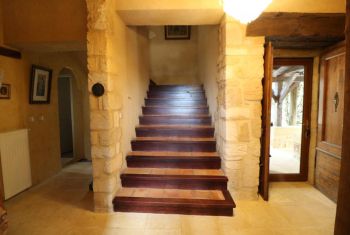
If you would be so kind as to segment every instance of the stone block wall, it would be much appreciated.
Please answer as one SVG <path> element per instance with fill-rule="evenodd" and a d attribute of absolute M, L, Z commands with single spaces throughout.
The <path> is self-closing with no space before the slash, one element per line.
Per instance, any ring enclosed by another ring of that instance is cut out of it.
<path fill-rule="evenodd" d="M 229 179 L 229 189 L 236 199 L 257 199 L 258 186 L 259 182 L 259 168 L 261 125 L 261 115 L 262 111 L 261 102 L 263 96 L 262 81 L 264 73 L 264 37 L 246 37 L 246 26 L 227 16 L 222 19 L 219 31 L 219 47 L 218 74 L 217 81 L 219 90 L 218 99 L 218 118 L 216 122 L 217 137 L 219 150 L 222 157 L 222 167 Z"/>
<path fill-rule="evenodd" d="M 113 9 L 115 10 L 114 1 L 110 0 L 87 0 L 88 16 L 88 29 L 87 38 L 88 68 L 89 72 L 88 77 L 90 96 L 90 112 L 91 144 L 92 148 L 91 152 L 93 168 L 93 177 L 94 197 L 95 211 L 100 212 L 109 212 L 113 211 L 112 201 L 116 192 L 120 186 L 119 173 L 122 162 L 122 156 L 120 148 L 121 130 L 120 124 L 122 103 L 116 83 L 120 79 L 119 75 L 120 65 L 114 57 L 114 44 L 116 41 L 118 26 L 117 17 Z M 104 85 L 105 89 L 105 93 L 101 98 L 97 98 L 91 93 L 91 89 L 94 83 L 100 83 Z"/>

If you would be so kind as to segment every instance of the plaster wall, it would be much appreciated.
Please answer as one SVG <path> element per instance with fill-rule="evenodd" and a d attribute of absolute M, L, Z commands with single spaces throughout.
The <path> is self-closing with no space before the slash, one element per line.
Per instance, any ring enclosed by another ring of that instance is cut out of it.
<path fill-rule="evenodd" d="M 215 0 L 204 1 L 198 0 L 181 0 L 177 1 L 167 0 L 163 1 L 149 0 L 145 0 L 141 2 L 137 0 L 126 1 L 124 0 L 117 0 L 117 10 L 145 10 L 158 9 L 162 10 L 167 9 L 186 9 L 190 10 L 197 9 L 222 9 L 221 1 Z M 314 0 L 273 0 L 269 7 L 268 7 L 266 11 L 277 12 L 345 12 L 345 0 L 319 0 L 316 5 Z"/>
<path fill-rule="evenodd" d="M 301 58 L 305 57 L 310 58 L 310 57 L 314 58 L 313 70 L 312 85 L 312 95 L 311 118 L 311 122 L 310 126 L 311 130 L 310 140 L 309 155 L 308 181 L 310 184 L 314 184 L 315 168 L 316 149 L 317 141 L 317 131 L 318 123 L 317 125 L 318 111 L 318 104 L 319 82 L 319 56 L 322 51 L 316 50 L 309 50 L 305 51 L 297 50 L 274 50 L 274 57 Z"/>
<path fill-rule="evenodd" d="M 149 83 L 149 50 L 148 31 L 146 27 L 126 27 L 126 49 L 127 47 L 126 60 L 127 64 L 126 69 L 126 79 L 122 79 L 123 85 L 123 99 L 122 122 L 122 145 L 123 161 L 125 161 L 126 154 L 131 151 L 131 140 L 136 137 L 135 128 L 139 122 L 139 116 L 142 112 L 142 108 L 148 87 Z"/>
<path fill-rule="evenodd" d="M 117 11 L 125 22 L 129 25 L 170 25 L 174 24 L 181 25 L 200 25 L 219 24 L 224 14 L 222 5 L 222 1 L 217 0 L 199 1 L 201 0 L 177 1 L 172 1 L 168 0 L 164 1 L 146 0 L 141 2 L 136 0 L 129 1 L 121 0 L 117 0 Z M 345 13 L 345 0 L 319 0 L 316 5 L 314 0 L 274 0 L 264 12 L 279 12 L 332 13 Z"/>
<path fill-rule="evenodd" d="M 4 42 L 11 45 L 20 44 L 58 42 L 68 42 L 77 44 L 78 43 L 86 41 L 86 5 L 84 0 L 49 0 L 51 1 L 41 0 L 30 1 L 22 0 L 3 0 L 4 32 Z"/>
<path fill-rule="evenodd" d="M 60 155 L 59 124 L 58 112 L 57 79 L 62 68 L 67 67 L 71 68 L 77 80 L 76 85 L 78 89 L 75 95 L 77 97 L 75 106 L 80 107 L 80 114 L 75 117 L 77 125 L 76 130 L 79 135 L 79 142 L 75 143 L 76 151 L 76 160 L 85 156 L 84 147 L 84 132 L 83 123 L 84 118 L 83 113 L 89 112 L 85 108 L 82 101 L 82 96 L 87 87 L 86 76 L 86 71 L 81 68 L 73 55 L 69 53 L 57 53 L 43 54 L 23 53 L 23 59 L 19 60 L 0 56 L 0 61 L 1 67 L 5 72 L 5 83 L 11 84 L 12 94 L 10 100 L 0 100 L 0 109 L 4 110 L 4 114 L 0 116 L 0 130 L 1 132 L 24 128 L 29 128 L 30 155 L 31 159 L 32 181 L 34 185 L 39 183 L 58 172 L 61 168 Z M 38 64 L 53 69 L 53 73 L 51 91 L 51 102 L 47 105 L 29 105 L 28 96 L 29 98 L 30 71 L 32 64 Z M 86 129 L 85 135 L 89 132 Z"/>
<path fill-rule="evenodd" d="M 198 27 L 191 26 L 191 40 L 165 40 L 164 33 L 164 26 L 156 26 L 154 27 L 149 27 L 150 41 L 150 77 L 158 84 L 199 84 L 198 63 L 198 54 L 197 50 L 198 38 Z"/>
<path fill-rule="evenodd" d="M 202 26 L 198 27 L 198 73 L 200 80 L 201 84 L 203 84 L 206 94 L 210 112 L 213 118 L 214 124 L 217 117 L 217 112 L 218 104 L 217 106 L 218 87 L 217 80 L 218 76 L 217 63 L 219 55 L 219 26 L 215 25 L 213 26 Z"/>
<path fill-rule="evenodd" d="M 0 45 L 4 44 L 3 43 L 3 12 L 2 14 L 3 9 L 2 4 L 3 4 L 1 0 L 0 2 Z"/>

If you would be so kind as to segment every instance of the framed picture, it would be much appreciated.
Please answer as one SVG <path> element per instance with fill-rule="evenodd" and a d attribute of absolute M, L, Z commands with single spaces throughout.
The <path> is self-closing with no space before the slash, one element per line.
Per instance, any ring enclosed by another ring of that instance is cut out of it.
<path fill-rule="evenodd" d="M 1 84 L 0 87 L 0 99 L 10 99 L 11 95 L 11 85 L 9 84 Z"/>
<path fill-rule="evenodd" d="M 33 64 L 31 73 L 30 90 L 30 104 L 49 104 L 50 102 L 51 83 L 52 77 L 52 70 L 50 69 L 39 66 L 34 65 Z"/>
<path fill-rule="evenodd" d="M 165 39 L 168 40 L 190 40 L 191 34 L 191 26 L 165 26 Z"/>

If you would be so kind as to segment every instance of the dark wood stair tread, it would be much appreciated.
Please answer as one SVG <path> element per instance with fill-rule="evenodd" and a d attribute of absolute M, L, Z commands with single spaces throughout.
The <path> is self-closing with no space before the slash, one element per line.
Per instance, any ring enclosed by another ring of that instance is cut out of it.
<path fill-rule="evenodd" d="M 192 190 L 147 189 L 133 189 L 125 190 L 122 188 L 117 194 L 117 195 L 113 201 L 114 209 L 116 211 L 155 213 L 172 214 L 204 215 L 233 216 L 233 210 L 236 206 L 228 191 L 224 190 L 224 191 L 203 190 L 195 192 Z"/>
<path fill-rule="evenodd" d="M 151 84 L 149 88 L 142 111 L 143 115 L 139 117 L 140 125 L 136 126 L 136 138 L 131 141 L 132 152 L 128 153 L 126 157 L 127 167 L 120 175 L 122 188 L 118 191 L 113 202 L 115 211 L 183 214 L 232 216 L 235 204 L 227 188 L 228 179 L 221 169 L 221 159 L 216 150 L 215 128 L 212 124 L 212 118 L 210 114 L 204 87 L 200 85 L 157 85 Z"/>
<path fill-rule="evenodd" d="M 185 105 L 187 106 L 179 105 L 165 105 L 167 106 L 161 105 L 148 105 L 143 107 L 151 108 L 168 109 L 182 109 L 180 108 L 189 109 L 205 109 L 210 108 L 206 105 L 195 105 L 189 106 Z"/>
<path fill-rule="evenodd" d="M 158 89 L 152 90 L 152 89 L 148 91 L 147 92 L 147 93 L 151 93 L 170 94 L 205 94 L 205 91 L 201 89 L 187 89 L 169 90 L 156 90 Z"/>
<path fill-rule="evenodd" d="M 221 190 L 195 190 L 173 189 L 161 189 L 139 188 L 121 188 L 116 195 L 118 197 L 136 197 L 153 198 L 157 198 L 180 199 L 191 199 L 214 200 L 219 200 L 223 201 L 225 198 Z"/>
<path fill-rule="evenodd" d="M 184 118 L 182 119 L 191 118 L 210 118 L 211 116 L 207 114 L 148 114 L 146 115 L 141 116 L 144 117 L 157 117 L 174 118 Z"/>
<path fill-rule="evenodd" d="M 215 128 L 211 125 L 175 125 L 177 124 L 172 125 L 168 124 L 170 125 L 140 125 L 135 128 L 150 129 L 179 129 L 183 130 L 190 129 L 188 130 L 195 129 L 211 129 Z"/>
<path fill-rule="evenodd" d="M 155 157 L 165 156 L 173 157 L 171 156 L 186 157 L 219 157 L 219 154 L 216 152 L 174 152 L 150 151 L 133 151 L 129 153 L 128 156 L 135 156 L 135 157 L 140 156 L 144 156 Z"/>
<path fill-rule="evenodd" d="M 181 102 L 196 103 L 200 102 L 201 103 L 207 103 L 207 101 L 205 97 L 201 98 L 195 97 L 189 97 L 191 98 L 185 97 L 170 98 L 168 97 L 148 97 L 144 99 L 147 101 L 156 101 L 165 102 L 170 101 Z"/>
<path fill-rule="evenodd" d="M 215 141 L 215 138 L 200 138 L 182 137 L 137 137 L 132 141 L 148 141 L 165 142 L 210 142 Z"/>
<path fill-rule="evenodd" d="M 176 90 L 203 90 L 203 86 L 201 85 L 157 85 L 155 86 L 149 86 L 149 90 L 169 90 L 167 91 Z"/>
<path fill-rule="evenodd" d="M 150 175 L 175 176 L 205 176 L 210 177 L 215 176 L 213 177 L 220 176 L 225 176 L 222 170 L 218 169 L 213 170 L 209 169 L 184 169 L 154 168 L 126 168 L 123 172 L 122 174 L 131 174 Z"/>
<path fill-rule="evenodd" d="M 192 169 L 221 169 L 221 159 L 217 153 L 205 152 L 155 152 L 139 151 L 135 151 L 128 154 L 126 158 L 127 166 L 133 168 L 169 168 Z"/>
<path fill-rule="evenodd" d="M 183 169 L 161 168 L 128 168 L 120 175 L 122 186 L 125 187 L 147 188 L 170 189 L 180 189 L 203 190 L 226 190 L 227 186 L 228 178 L 219 170 L 213 170 L 205 169 L 201 170 L 191 169 Z"/>

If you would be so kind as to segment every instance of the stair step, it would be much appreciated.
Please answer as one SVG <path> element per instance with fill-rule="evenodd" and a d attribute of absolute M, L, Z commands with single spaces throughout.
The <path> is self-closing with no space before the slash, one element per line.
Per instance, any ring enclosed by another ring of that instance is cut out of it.
<path fill-rule="evenodd" d="M 212 125 L 212 119 L 209 113 L 209 109 L 203 86 L 199 85 L 156 85 L 149 86 L 148 96 L 145 100 L 145 105 L 142 109 L 144 115 L 139 117 L 140 125 L 135 128 L 137 137 L 131 141 L 132 151 L 126 156 L 127 167 L 120 176 L 122 187 L 113 200 L 114 211 L 135 212 L 168 213 L 206 215 L 219 215 L 232 216 L 235 204 L 227 189 L 228 180 L 221 168 L 221 159 L 216 150 L 216 141 L 214 137 L 215 129 Z"/>
<path fill-rule="evenodd" d="M 227 182 L 228 180 L 221 170 L 215 170 L 185 169 L 173 169 L 169 168 L 165 169 L 161 168 L 127 168 L 121 175 L 122 186 L 125 187 L 149 188 L 172 189 L 192 189 L 227 190 Z"/>
<path fill-rule="evenodd" d="M 149 91 L 203 91 L 203 86 L 201 85 L 159 85 L 155 86 L 149 86 Z"/>
<path fill-rule="evenodd" d="M 193 152 L 134 152 L 130 152 L 126 158 L 128 167 L 139 168 L 168 168 L 191 169 L 220 169 L 221 165 L 221 159 L 217 153 Z"/>
<path fill-rule="evenodd" d="M 191 98 L 206 100 L 206 97 L 204 93 L 200 92 L 194 92 L 190 93 L 186 92 L 181 93 L 171 92 L 148 92 L 147 95 L 148 98 L 178 98 L 185 99 L 183 98 L 189 99 L 193 99 Z"/>
<path fill-rule="evenodd" d="M 206 106 L 207 108 L 207 101 L 202 99 L 194 100 L 196 99 L 176 99 L 156 98 L 152 98 L 150 99 L 145 99 L 145 105 L 148 106 L 190 106 Z"/>
<path fill-rule="evenodd" d="M 191 97 L 205 97 L 205 92 L 201 90 L 189 91 L 166 91 L 152 90 L 147 92 L 147 96 L 150 97 L 164 97 L 171 96 L 186 97 L 190 96 Z"/>
<path fill-rule="evenodd" d="M 216 152 L 216 142 L 214 138 L 199 138 L 177 137 L 138 137 L 131 142 L 133 151 L 168 151 L 191 152 Z"/>
<path fill-rule="evenodd" d="M 123 188 L 118 191 L 114 200 L 113 199 L 114 210 L 121 212 L 135 212 L 177 214 L 200 215 L 208 215 L 233 216 L 233 208 L 236 207 L 234 202 L 228 191 L 208 190 L 184 190 L 162 189 L 127 188 Z"/>
<path fill-rule="evenodd" d="M 146 107 L 142 107 L 142 110 L 143 114 L 148 115 L 167 114 L 184 114 L 188 115 L 197 114 L 209 114 L 209 108 L 207 107 L 202 108 L 198 107 L 166 107 L 148 106 Z"/>
<path fill-rule="evenodd" d="M 158 137 L 162 136 L 167 137 L 167 136 L 176 137 L 214 137 L 214 127 L 210 126 L 203 126 L 197 125 L 199 126 L 173 125 L 142 125 L 144 126 L 140 126 L 136 127 L 136 136 L 139 137 Z"/>
<path fill-rule="evenodd" d="M 207 115 L 146 115 L 139 117 L 140 123 L 140 124 L 144 125 L 161 124 L 173 124 L 198 125 L 211 125 L 212 121 L 211 116 Z"/>
<path fill-rule="evenodd" d="M 156 156 L 154 157 L 161 156 L 171 156 L 188 157 L 219 157 L 219 154 L 216 152 L 177 152 L 165 151 L 167 152 L 161 151 L 133 151 L 128 154 L 130 156 L 144 156 L 148 154 L 150 156 Z"/>

